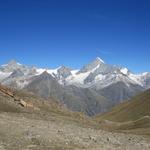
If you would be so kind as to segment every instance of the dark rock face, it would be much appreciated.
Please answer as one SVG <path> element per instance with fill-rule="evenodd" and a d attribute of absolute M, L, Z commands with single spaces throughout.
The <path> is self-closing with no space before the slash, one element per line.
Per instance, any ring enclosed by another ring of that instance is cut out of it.
<path fill-rule="evenodd" d="M 9 77 L 10 78 L 14 78 L 19 77 L 24 75 L 24 73 L 19 69 L 16 70 L 15 69 Z"/>
<path fill-rule="evenodd" d="M 28 91 L 31 91 L 36 94 L 37 94 L 42 97 L 47 98 L 51 97 L 55 98 L 60 102 L 70 109 L 74 111 L 78 111 L 86 113 L 88 115 L 94 115 L 98 113 L 106 111 L 110 106 L 111 105 L 109 101 L 108 103 L 108 100 L 102 96 L 101 96 L 91 89 L 77 88 L 79 87 L 71 86 L 63 86 L 58 83 L 51 75 L 46 72 L 44 72 L 44 73 L 38 76 L 28 85 L 24 88 Z"/>
<path fill-rule="evenodd" d="M 9 63 L 1 66 L 0 69 L 0 82 L 5 85 L 10 86 L 17 89 L 25 89 L 39 95 L 40 96 L 46 98 L 53 97 L 63 104 L 67 107 L 74 111 L 80 111 L 85 113 L 89 115 L 93 115 L 98 113 L 107 111 L 110 107 L 130 98 L 139 92 L 144 90 L 150 88 L 150 73 L 145 73 L 136 75 L 131 72 L 126 68 L 124 68 L 117 66 L 110 65 L 103 62 L 100 58 L 96 58 L 95 60 L 81 68 L 80 70 L 73 70 L 67 67 L 63 66 L 56 69 L 46 69 L 26 66 L 16 62 L 15 60 L 10 61 Z M 48 70 L 44 72 L 44 70 Z"/>
<path fill-rule="evenodd" d="M 102 95 L 108 99 L 115 105 L 126 100 L 127 100 L 138 93 L 139 92 L 144 90 L 145 89 L 138 85 L 131 84 L 127 86 L 125 83 L 121 82 L 117 82 L 117 83 L 112 84 L 109 86 L 97 91 L 100 95 Z"/>
<path fill-rule="evenodd" d="M 66 78 L 71 75 L 72 75 L 71 70 L 71 69 L 64 66 L 63 66 L 57 70 L 58 75 L 58 79 L 65 78 Z"/>
<path fill-rule="evenodd" d="M 78 72 L 81 73 L 87 72 L 97 67 L 98 66 L 103 66 L 104 64 L 104 63 L 100 58 L 96 58 L 95 60 L 90 63 L 86 65 L 82 68 L 80 68 L 82 69 Z"/>

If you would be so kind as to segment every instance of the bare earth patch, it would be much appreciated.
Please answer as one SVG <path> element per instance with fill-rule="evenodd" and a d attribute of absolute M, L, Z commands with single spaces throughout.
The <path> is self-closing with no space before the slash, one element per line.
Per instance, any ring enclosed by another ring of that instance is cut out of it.
<path fill-rule="evenodd" d="M 27 117 L 31 114 L 26 115 L 19 113 L 18 114 L 12 113 L 0 113 L 0 150 L 150 150 L 150 139 L 139 135 L 126 134 L 120 133 L 114 133 L 101 130 L 97 130 L 91 127 L 86 127 L 74 122 L 65 121 L 64 119 L 50 116 L 48 119 L 40 119 L 36 117 Z"/>

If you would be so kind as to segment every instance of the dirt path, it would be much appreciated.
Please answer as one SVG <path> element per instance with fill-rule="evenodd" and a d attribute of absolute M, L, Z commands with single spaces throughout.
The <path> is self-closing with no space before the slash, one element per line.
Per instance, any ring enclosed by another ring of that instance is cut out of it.
<path fill-rule="evenodd" d="M 83 127 L 73 122 L 67 122 L 60 118 L 55 119 L 55 117 L 51 117 L 47 120 L 38 119 L 34 119 L 26 117 L 20 114 L 16 114 L 0 113 L 0 150 L 150 150 L 150 139 L 140 136 L 118 133 L 113 133 L 101 130 L 97 130 L 90 128 Z"/>

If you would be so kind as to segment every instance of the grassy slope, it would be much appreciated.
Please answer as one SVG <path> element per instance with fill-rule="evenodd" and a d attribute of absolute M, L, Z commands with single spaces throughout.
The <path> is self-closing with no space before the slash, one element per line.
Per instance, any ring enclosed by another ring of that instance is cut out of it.
<path fill-rule="evenodd" d="M 36 118 L 44 120 L 46 119 L 46 120 L 50 117 L 52 117 L 63 120 L 65 122 L 78 123 L 76 124 L 96 127 L 95 122 L 94 122 L 82 113 L 69 111 L 68 109 L 61 105 L 54 99 L 43 99 L 31 93 L 23 91 L 14 91 L 14 95 L 22 99 L 26 102 L 31 103 L 36 107 L 40 109 L 41 110 L 34 110 L 31 108 L 26 108 L 22 107 L 15 102 L 14 102 L 13 98 L 9 97 L 10 96 L 4 95 L 1 91 L 0 94 L 0 112 L 20 113 L 25 116 L 27 116 L 34 119 Z"/>
<path fill-rule="evenodd" d="M 148 90 L 134 97 L 130 100 L 119 105 L 115 107 L 109 112 L 105 113 L 101 115 L 96 116 L 94 119 L 95 120 L 99 123 L 100 128 L 113 131 L 114 130 L 124 132 L 137 134 L 141 134 L 150 135 L 150 90 Z"/>
<path fill-rule="evenodd" d="M 110 112 L 106 113 L 101 116 L 97 116 L 100 117 L 102 119 L 106 119 L 108 120 L 121 122 L 128 121 L 134 121 L 145 116 L 150 116 L 150 90 L 146 90 L 148 91 L 143 92 L 140 94 L 134 97 L 130 100 L 119 105 L 113 108 Z"/>

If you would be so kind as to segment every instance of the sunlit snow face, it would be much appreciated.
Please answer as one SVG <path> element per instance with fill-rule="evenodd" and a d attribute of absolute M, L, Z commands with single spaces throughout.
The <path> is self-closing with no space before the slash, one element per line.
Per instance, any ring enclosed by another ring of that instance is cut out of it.
<path fill-rule="evenodd" d="M 21 77 L 18 77 L 14 78 L 19 85 L 27 85 L 28 83 L 27 81 L 34 76 L 38 76 L 42 74 L 42 73 L 46 71 L 49 74 L 61 84 L 70 85 L 74 85 L 84 87 L 97 86 L 101 88 L 110 84 L 120 81 L 128 83 L 136 84 L 142 86 L 146 85 L 147 78 L 150 78 L 150 74 L 149 73 L 137 74 L 137 75 L 132 73 L 126 68 L 119 67 L 111 65 L 106 64 L 102 59 L 98 58 L 95 59 L 95 60 L 81 68 L 82 69 L 74 70 L 70 69 L 64 66 L 61 66 L 55 69 L 51 69 L 39 68 L 34 67 L 34 68 L 23 65 L 15 61 L 12 61 L 7 64 L 1 66 L 0 71 L 0 81 L 6 79 L 13 73 L 15 73 L 12 71 L 19 69 L 18 72 L 21 71 L 25 75 L 21 75 Z"/>

